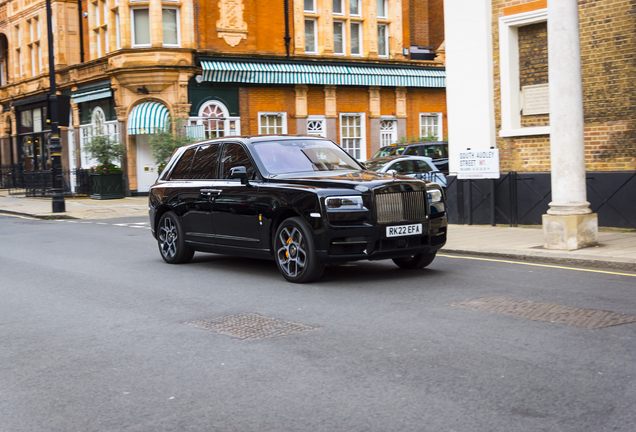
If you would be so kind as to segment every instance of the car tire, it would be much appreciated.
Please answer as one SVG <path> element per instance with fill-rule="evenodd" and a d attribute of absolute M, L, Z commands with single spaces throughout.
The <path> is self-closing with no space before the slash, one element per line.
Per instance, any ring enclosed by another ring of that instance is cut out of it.
<path fill-rule="evenodd" d="M 167 212 L 161 216 L 157 230 L 157 237 L 160 253 L 165 262 L 172 264 L 178 264 L 190 262 L 194 254 L 194 250 L 185 243 L 184 231 L 180 222 L 177 216 L 174 212 Z"/>
<path fill-rule="evenodd" d="M 317 280 L 322 274 L 324 270 L 324 264 L 318 260 L 314 245 L 313 238 L 309 229 L 303 220 L 298 217 L 293 217 L 284 220 L 279 226 L 276 231 L 273 244 L 274 244 L 275 259 L 279 270 L 285 279 L 294 283 L 305 283 Z"/>
<path fill-rule="evenodd" d="M 417 254 L 410 257 L 396 258 L 392 261 L 398 266 L 403 269 L 421 269 L 428 266 L 432 263 L 436 256 L 436 250 L 435 252 L 423 253 Z"/>

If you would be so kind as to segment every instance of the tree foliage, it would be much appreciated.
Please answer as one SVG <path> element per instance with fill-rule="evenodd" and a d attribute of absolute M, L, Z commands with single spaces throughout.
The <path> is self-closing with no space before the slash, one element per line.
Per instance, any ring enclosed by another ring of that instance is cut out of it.
<path fill-rule="evenodd" d="M 157 131 L 149 137 L 149 143 L 152 149 L 153 155 L 156 163 L 160 169 L 163 169 L 176 148 L 193 143 L 194 139 L 188 138 L 185 132 L 185 121 L 181 119 L 171 121 L 172 124 L 177 132 L 175 136 L 172 132 L 172 128 L 168 129 L 168 128 Z"/>

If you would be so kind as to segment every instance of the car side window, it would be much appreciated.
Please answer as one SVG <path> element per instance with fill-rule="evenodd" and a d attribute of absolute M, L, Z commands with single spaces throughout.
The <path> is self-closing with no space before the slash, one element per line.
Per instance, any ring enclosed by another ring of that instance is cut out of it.
<path fill-rule="evenodd" d="M 390 168 L 397 171 L 397 173 L 402 174 L 409 174 L 414 172 L 413 170 L 413 166 L 411 162 L 412 161 L 400 161 L 396 163 Z"/>
<path fill-rule="evenodd" d="M 425 156 L 435 158 L 441 158 L 442 154 L 441 147 L 437 146 L 430 146 L 426 148 L 426 154 L 422 155 Z"/>
<path fill-rule="evenodd" d="M 231 168 L 239 166 L 244 166 L 246 169 L 248 179 L 252 179 L 255 171 L 254 167 L 245 150 L 240 144 L 234 143 L 227 143 L 224 147 L 221 159 L 222 162 L 220 178 L 226 179 L 230 179 L 230 172 Z"/>
<path fill-rule="evenodd" d="M 420 155 L 419 147 L 408 147 L 404 153 L 406 155 Z"/>
<path fill-rule="evenodd" d="M 217 178 L 218 158 L 220 145 L 216 142 L 211 144 L 206 144 L 199 146 L 192 168 L 191 177 L 193 179 L 213 179 Z"/>
<path fill-rule="evenodd" d="M 425 161 L 419 160 L 415 160 L 414 162 L 416 166 L 416 172 L 421 173 L 430 172 L 433 170 L 432 169 L 429 164 L 428 165 Z"/>
<path fill-rule="evenodd" d="M 190 172 L 196 149 L 195 147 L 184 152 L 180 159 L 177 163 L 172 173 L 170 178 L 171 180 L 188 179 L 190 178 Z"/>

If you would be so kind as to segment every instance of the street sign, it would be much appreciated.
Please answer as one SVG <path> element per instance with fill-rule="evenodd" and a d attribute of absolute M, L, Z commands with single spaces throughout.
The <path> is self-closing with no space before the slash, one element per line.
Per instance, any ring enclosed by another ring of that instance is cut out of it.
<path fill-rule="evenodd" d="M 488 149 L 486 150 L 468 150 L 459 152 L 459 169 L 457 175 L 457 179 L 497 179 L 500 177 L 499 158 L 499 149 Z"/>

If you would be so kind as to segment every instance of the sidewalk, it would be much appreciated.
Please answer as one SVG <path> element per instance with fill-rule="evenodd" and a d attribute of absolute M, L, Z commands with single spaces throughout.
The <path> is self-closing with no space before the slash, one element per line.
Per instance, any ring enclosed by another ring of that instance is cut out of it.
<path fill-rule="evenodd" d="M 599 246 L 572 251 L 564 251 L 548 250 L 543 248 L 543 232 L 541 227 L 521 228 L 497 227 L 478 225 L 450 225 L 447 243 L 441 253 L 463 254 L 573 266 L 601 268 L 636 272 L 636 233 L 606 229 L 599 232 Z M 14 214 L 46 219 L 99 219 L 125 217 L 148 217 L 148 197 L 131 197 L 113 200 L 95 200 L 88 198 L 77 198 L 65 199 L 66 213 L 52 213 L 52 204 L 50 198 L 28 198 L 17 196 L 7 196 L 5 191 L 0 191 L 0 213 Z"/>
<path fill-rule="evenodd" d="M 141 216 L 148 217 L 148 197 L 127 197 L 122 199 L 104 200 L 96 200 L 85 197 L 75 198 L 65 198 L 65 213 L 52 213 L 52 200 L 48 198 L 26 198 L 22 196 L 15 196 L 7 195 L 5 191 L 0 191 L 0 213 L 5 213 L 47 219 L 98 219 Z"/>

